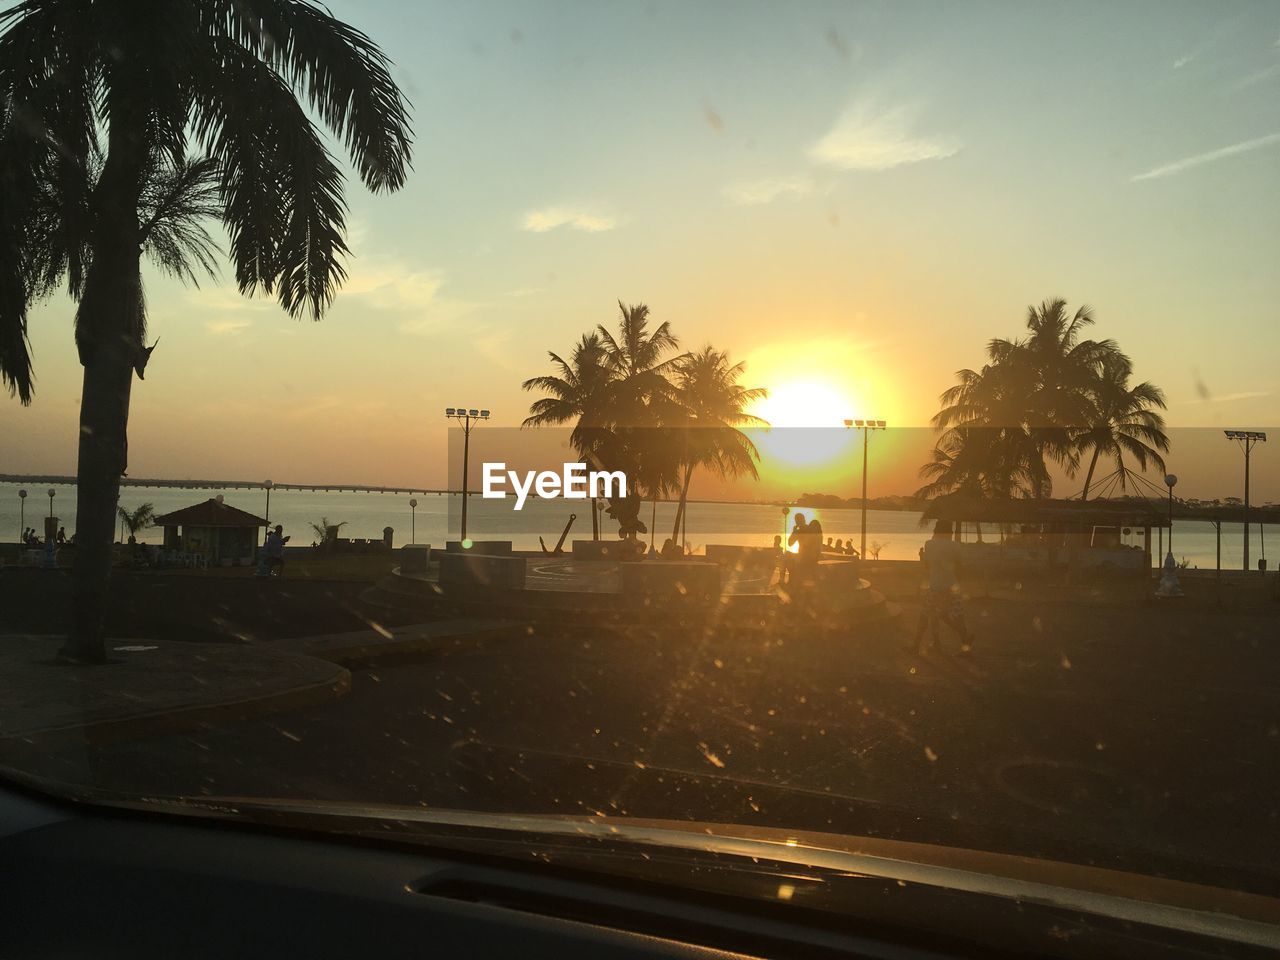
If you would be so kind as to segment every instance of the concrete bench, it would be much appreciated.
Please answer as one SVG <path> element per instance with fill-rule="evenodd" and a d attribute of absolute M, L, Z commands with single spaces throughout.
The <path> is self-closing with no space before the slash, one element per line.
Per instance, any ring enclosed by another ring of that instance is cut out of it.
<path fill-rule="evenodd" d="M 520 590 L 525 588 L 526 562 L 524 557 L 502 556 L 446 551 L 440 558 L 440 583 L 464 586 L 481 586 L 504 590 Z"/>
<path fill-rule="evenodd" d="M 718 602 L 720 594 L 720 569 L 717 564 L 704 561 L 677 561 L 647 560 L 643 562 L 624 564 L 621 568 L 620 592 L 625 596 L 643 596 L 662 601 Z"/>

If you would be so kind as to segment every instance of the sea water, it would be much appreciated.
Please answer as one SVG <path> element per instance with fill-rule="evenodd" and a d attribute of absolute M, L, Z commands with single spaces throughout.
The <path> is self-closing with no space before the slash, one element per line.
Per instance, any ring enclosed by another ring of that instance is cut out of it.
<path fill-rule="evenodd" d="M 227 504 L 284 526 L 291 546 L 308 545 L 318 538 L 312 526 L 324 519 L 341 525 L 339 536 L 362 539 L 382 539 L 384 528 L 391 527 L 394 546 L 415 542 L 437 544 L 459 537 L 460 495 L 272 490 L 269 511 L 265 489 L 196 489 L 123 487 L 119 504 L 131 511 L 143 503 L 151 503 L 157 514 L 172 512 L 222 494 Z M 796 511 L 820 520 L 825 536 L 860 544 L 861 512 L 855 509 L 793 507 L 786 515 L 780 505 L 709 502 L 690 502 L 685 529 L 689 546 L 699 551 L 710 543 L 768 546 L 775 535 L 787 535 Z M 548 548 L 554 547 L 571 515 L 576 515 L 565 542 L 591 538 L 590 502 L 531 498 L 520 512 L 512 510 L 512 500 L 485 500 L 473 493 L 468 502 L 468 536 L 473 539 L 511 540 L 516 549 L 539 549 L 539 536 Z M 893 560 L 914 559 L 930 534 L 917 511 L 867 511 L 867 541 L 870 554 Z M 43 520 L 51 508 L 46 485 L 29 489 L 22 518 L 17 485 L 0 484 L 0 542 L 16 542 L 22 522 L 43 534 Z M 1201 569 L 1215 567 L 1215 529 L 1208 521 L 1176 520 L 1173 531 L 1173 556 Z M 643 504 L 640 516 L 659 546 L 673 533 L 676 503 Z M 1280 551 L 1276 528 L 1251 524 L 1251 565 L 1270 551 L 1267 567 L 1274 568 Z M 1223 523 L 1221 539 L 1223 569 L 1240 569 L 1242 562 L 1242 525 Z M 57 484 L 51 509 L 70 535 L 75 529 L 75 487 Z M 162 543 L 162 529 L 153 526 L 139 533 L 141 543 Z M 602 537 L 616 538 L 617 524 L 602 516 Z M 1124 538 L 1126 545 L 1142 546 L 1141 529 Z M 1153 555 L 1161 542 L 1156 530 L 1151 533 Z M 999 538 L 992 527 L 983 532 L 987 539 Z M 409 499 L 417 499 L 416 510 L 410 507 Z"/>

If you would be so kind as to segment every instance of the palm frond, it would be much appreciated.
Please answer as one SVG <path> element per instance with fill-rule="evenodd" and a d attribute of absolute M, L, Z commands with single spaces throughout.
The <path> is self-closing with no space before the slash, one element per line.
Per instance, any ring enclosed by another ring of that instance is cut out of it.
<path fill-rule="evenodd" d="M 390 61 L 367 35 L 315 4 L 298 0 L 219 0 L 211 5 L 212 28 L 222 31 L 277 72 L 291 88 L 304 91 L 310 105 L 323 122 L 345 146 L 363 182 L 371 191 L 394 190 L 403 185 L 410 166 L 412 136 L 408 112 L 410 107 L 392 77 Z"/>

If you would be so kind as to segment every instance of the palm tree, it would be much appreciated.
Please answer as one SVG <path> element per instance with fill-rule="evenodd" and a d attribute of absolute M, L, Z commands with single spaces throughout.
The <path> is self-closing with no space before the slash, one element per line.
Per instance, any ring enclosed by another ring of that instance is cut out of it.
<path fill-rule="evenodd" d="M 337 531 L 343 526 L 347 525 L 346 521 L 338 523 L 331 523 L 327 517 L 321 517 L 318 522 L 311 522 L 310 525 L 317 538 L 317 544 L 322 546 L 328 542 L 331 529 L 335 537 Z"/>
<path fill-rule="evenodd" d="M 679 462 L 669 426 L 679 418 L 679 408 L 670 378 L 684 355 L 666 356 L 680 346 L 666 321 L 650 332 L 648 325 L 649 309 L 644 303 L 629 306 L 619 301 L 620 315 L 617 338 L 603 325 L 596 327 L 605 349 L 605 364 L 614 376 L 608 395 L 608 417 L 615 440 L 617 462 L 626 465 L 627 475 L 635 487 L 634 496 L 642 494 L 652 502 L 652 514 L 656 517 L 657 499 L 675 490 L 679 482 Z M 630 515 L 636 505 L 626 504 L 623 526 L 638 534 L 646 531 L 643 523 Z M 651 548 L 656 531 L 648 527 Z M 618 517 L 616 504 L 612 513 Z"/>
<path fill-rule="evenodd" d="M 594 333 L 584 334 L 571 351 L 567 361 L 553 351 L 547 352 L 556 371 L 553 375 L 534 377 L 522 382 L 524 391 L 541 391 L 549 395 L 533 402 L 522 427 L 575 424 L 569 440 L 581 457 L 588 458 L 603 441 L 608 429 L 609 391 L 614 376 L 605 363 L 605 352 L 600 336 Z"/>
<path fill-rule="evenodd" d="M 1057 298 L 1042 302 L 1039 308 L 1029 307 L 1026 322 L 1029 335 L 1024 345 L 1024 355 L 1034 373 L 1034 391 L 1030 404 L 1034 420 L 1028 425 L 1047 455 L 1066 468 L 1067 475 L 1073 477 L 1079 465 L 1078 451 L 1071 438 L 1071 428 L 1089 422 L 1093 389 L 1105 360 L 1122 355 L 1114 340 L 1081 339 L 1082 331 L 1096 323 L 1091 308 L 1083 305 L 1070 315 L 1065 300 Z"/>
<path fill-rule="evenodd" d="M 142 504 L 131 512 L 121 505 L 117 509 L 117 514 L 122 524 L 129 532 L 129 542 L 134 542 L 139 531 L 150 525 L 155 515 L 153 503 L 148 502 Z"/>
<path fill-rule="evenodd" d="M 707 346 L 700 351 L 684 357 L 676 367 L 675 383 L 676 395 L 681 407 L 682 422 L 677 429 L 681 463 L 680 492 L 672 538 L 677 541 L 686 511 L 688 491 L 695 468 L 701 466 L 723 478 L 749 474 L 753 479 L 758 476 L 755 463 L 760 458 L 757 449 L 741 428 L 767 426 L 766 421 L 745 411 L 749 404 L 768 395 L 764 388 L 745 388 L 738 383 L 745 370 L 745 363 L 731 364 L 729 354 Z"/>
<path fill-rule="evenodd" d="M 930 462 L 920 472 L 932 482 L 918 493 L 926 497 L 962 488 L 988 496 L 1041 496 L 1050 488 L 1042 437 L 1030 424 L 1038 419 L 1030 404 L 1035 380 L 1018 346 L 1003 347 L 1001 341 L 994 341 L 989 348 L 990 362 L 980 370 L 965 369 L 957 372 L 958 383 L 941 394 L 942 408 L 932 421 L 941 434 Z"/>
<path fill-rule="evenodd" d="M 598 334 L 605 350 L 605 362 L 618 380 L 629 383 L 632 391 L 643 395 L 643 391 L 662 393 L 668 384 L 666 377 L 679 361 L 679 356 L 663 360 L 663 355 L 678 348 L 679 341 L 671 332 L 669 323 L 663 322 L 652 333 L 648 332 L 649 308 L 643 304 L 628 306 L 619 301 L 621 315 L 617 338 L 603 325 L 597 325 Z"/>
<path fill-rule="evenodd" d="M 1005 432 L 981 426 L 951 428 L 941 436 L 931 453 L 930 461 L 920 468 L 919 475 L 930 482 L 916 492 L 915 497 L 929 499 L 951 493 L 960 493 L 976 498 L 1031 497 L 1046 484 L 1043 457 L 1028 434 L 1014 431 Z"/>
<path fill-rule="evenodd" d="M 1092 389 L 1093 408 L 1088 427 L 1074 436 L 1073 441 L 1082 454 L 1092 450 L 1081 499 L 1087 500 L 1097 464 L 1102 454 L 1114 458 L 1121 491 L 1127 490 L 1127 478 L 1131 472 L 1125 464 L 1124 456 L 1127 452 L 1144 472 L 1151 463 L 1163 473 L 1165 464 L 1161 453 L 1169 450 L 1169 440 L 1164 431 L 1164 419 L 1157 411 L 1167 408 L 1163 391 L 1147 381 L 1130 387 L 1132 365 L 1126 357 L 1117 353 L 1104 360 L 1101 372 Z"/>
<path fill-rule="evenodd" d="M 548 394 L 532 403 L 525 427 L 575 423 L 571 441 L 580 455 L 598 468 L 622 469 L 629 478 L 629 496 L 642 489 L 651 499 L 677 487 L 679 470 L 669 432 L 679 410 L 670 379 L 682 357 L 666 356 L 679 346 L 667 322 L 650 331 L 648 325 L 649 308 L 642 304 L 629 306 L 619 302 L 621 315 L 616 336 L 603 325 L 583 336 L 566 360 L 552 351 L 549 355 L 556 370 L 552 375 L 531 378 L 523 383 L 523 389 Z M 622 505 L 614 503 L 615 516 Z M 625 506 L 629 517 L 633 505 Z M 628 529 L 639 529 L 628 521 Z"/>
<path fill-rule="evenodd" d="M 941 395 L 942 408 L 933 421 L 946 440 L 922 473 L 933 481 L 925 490 L 959 486 L 975 469 L 982 477 L 975 488 L 1040 497 L 1048 495 L 1052 486 L 1044 461 L 1049 457 L 1073 477 L 1078 468 L 1080 449 L 1074 438 L 1077 431 L 1092 422 L 1095 386 L 1105 363 L 1118 359 L 1127 362 L 1114 341 L 1081 339 L 1083 331 L 1095 322 L 1091 309 L 1082 306 L 1072 315 L 1060 297 L 1028 308 L 1025 339 L 993 339 L 987 346 L 987 364 L 979 371 L 965 369 L 957 373 L 958 383 Z M 961 458 L 961 446 L 972 448 Z M 964 430 L 948 437 L 948 431 Z"/>
<path fill-rule="evenodd" d="M 309 117 L 302 99 L 345 147 L 361 180 L 373 192 L 401 187 L 409 166 L 408 110 L 383 54 L 367 36 L 305 0 L 26 0 L 0 13 L 0 377 L 25 404 L 31 397 L 32 371 L 26 336 L 28 310 L 36 299 L 64 283 L 76 302 L 76 345 L 84 371 L 78 461 L 78 538 L 72 630 L 60 656 L 75 661 L 104 662 L 103 628 L 119 482 L 127 467 L 127 421 L 132 379 L 147 363 L 141 255 L 189 279 L 210 266 L 208 240 L 196 217 L 216 212 L 230 235 L 229 253 L 241 293 L 273 293 L 289 315 L 320 318 L 346 275 L 344 176 Z"/>
<path fill-rule="evenodd" d="M 645 304 L 627 305 L 619 301 L 620 316 L 616 338 L 604 325 L 598 325 L 597 330 L 604 349 L 604 364 L 613 376 L 606 397 L 606 418 L 617 440 L 622 458 L 630 463 L 634 482 L 652 501 L 673 490 L 678 483 L 679 468 L 668 427 L 679 419 L 680 410 L 670 379 L 685 355 L 666 356 L 679 348 L 679 343 L 666 321 L 649 332 L 649 309 Z"/>

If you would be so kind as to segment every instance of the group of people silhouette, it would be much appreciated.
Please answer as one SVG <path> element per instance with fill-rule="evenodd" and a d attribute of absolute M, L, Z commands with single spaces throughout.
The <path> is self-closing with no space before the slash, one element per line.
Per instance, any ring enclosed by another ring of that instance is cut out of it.
<path fill-rule="evenodd" d="M 777 559 L 779 583 L 784 584 L 790 581 L 798 570 L 812 571 L 817 565 L 823 551 L 823 530 L 820 522 L 816 517 L 808 521 L 803 513 L 796 513 L 794 523 L 785 548 L 783 547 L 781 534 L 774 537 L 773 547 Z M 791 546 L 795 548 L 795 553 L 790 551 Z"/>
<path fill-rule="evenodd" d="M 37 533 L 36 528 L 28 528 L 23 530 L 22 539 L 23 545 L 29 548 L 39 548 L 45 543 Z M 56 537 L 56 543 L 62 545 L 68 542 L 64 527 L 59 527 Z"/>
<path fill-rule="evenodd" d="M 779 583 L 786 583 L 792 571 L 798 567 L 815 566 L 824 552 L 860 558 L 860 552 L 854 548 L 852 539 L 840 540 L 829 537 L 823 540 L 824 531 L 819 520 L 815 517 L 810 520 L 802 513 L 796 513 L 794 523 L 785 548 L 780 534 L 773 539 L 773 548 L 778 559 Z M 789 547 L 795 547 L 794 553 L 790 551 Z"/>

